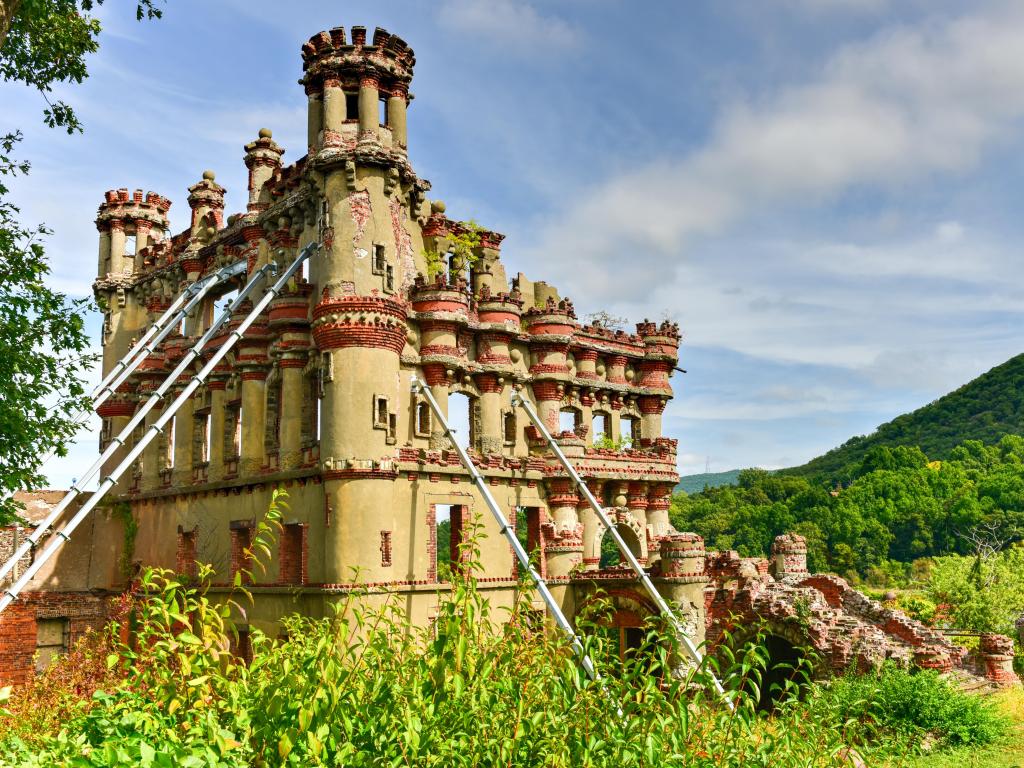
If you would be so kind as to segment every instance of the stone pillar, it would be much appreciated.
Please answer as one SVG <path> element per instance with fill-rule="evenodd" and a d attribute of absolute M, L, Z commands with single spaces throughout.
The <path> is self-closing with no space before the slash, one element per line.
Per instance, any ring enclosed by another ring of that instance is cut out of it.
<path fill-rule="evenodd" d="M 662 436 L 662 415 L 667 401 L 659 396 L 642 396 L 638 399 L 641 416 L 641 433 L 644 438 L 652 441 Z"/>
<path fill-rule="evenodd" d="M 172 477 L 172 481 L 175 486 L 183 486 L 192 484 L 193 458 L 194 398 L 189 398 L 178 410 L 174 417 L 174 465 Z M 181 390 L 176 386 L 173 391 L 176 398 Z"/>
<path fill-rule="evenodd" d="M 675 608 L 686 633 L 697 646 L 704 641 L 706 626 L 704 589 L 708 581 L 705 571 L 706 556 L 703 539 L 695 533 L 675 533 L 662 539 L 659 544 L 661 578 L 656 579 L 657 589 Z M 685 667 L 690 663 L 685 658 L 678 661 Z"/>
<path fill-rule="evenodd" d="M 222 374 L 214 374 L 207 383 L 211 396 L 210 421 L 208 480 L 212 482 L 222 479 L 224 475 L 224 459 L 225 433 L 227 426 L 226 399 L 226 386 L 230 371 L 226 371 Z"/>
<path fill-rule="evenodd" d="M 652 483 L 649 487 L 647 503 L 647 524 L 649 536 L 652 541 L 657 541 L 674 532 L 669 515 L 673 485 Z"/>
<path fill-rule="evenodd" d="M 627 358 L 623 355 L 609 355 L 607 358 L 607 381 L 611 383 L 626 384 L 625 369 Z"/>
<path fill-rule="evenodd" d="M 559 430 L 559 415 L 562 397 L 561 386 L 555 381 L 534 381 L 532 385 L 533 392 L 538 414 L 541 420 L 552 435 L 557 434 Z"/>
<path fill-rule="evenodd" d="M 324 73 L 323 88 L 323 145 L 340 143 L 340 136 L 344 122 L 349 117 L 346 113 L 345 95 L 342 89 L 340 80 L 337 73 L 328 71 Z"/>
<path fill-rule="evenodd" d="M 1021 682 L 1013 668 L 1014 651 L 1012 638 L 1003 635 L 987 633 L 981 635 L 979 642 L 979 653 L 985 678 L 1002 687 L 1016 685 Z"/>
<path fill-rule="evenodd" d="M 275 170 L 281 166 L 281 159 L 285 151 L 272 140 L 272 132 L 268 129 L 264 128 L 259 130 L 257 140 L 247 143 L 244 147 L 245 151 L 244 162 L 249 171 L 248 186 L 248 212 L 259 211 L 266 209 L 266 204 L 259 202 L 263 186 L 273 175 Z"/>
<path fill-rule="evenodd" d="M 771 572 L 776 579 L 791 578 L 803 578 L 808 574 L 807 565 L 807 546 L 805 537 L 790 533 L 777 536 L 772 544 Z"/>
<path fill-rule="evenodd" d="M 567 478 L 547 481 L 547 500 L 551 514 L 554 531 L 552 539 L 545 548 L 548 578 L 556 579 L 568 577 L 572 569 L 583 562 L 583 527 L 580 523 L 576 509 L 579 499 L 572 487 L 571 481 Z"/>
<path fill-rule="evenodd" d="M 302 419 L 304 395 L 303 390 L 303 370 L 306 364 L 305 354 L 300 356 L 289 354 L 280 359 L 281 384 L 279 464 L 282 470 L 293 469 L 302 464 Z"/>
<path fill-rule="evenodd" d="M 647 537 L 648 528 L 647 521 L 647 484 L 640 482 L 631 482 L 628 487 L 627 504 L 630 516 L 640 528 L 640 547 L 643 559 L 649 559 L 650 553 Z"/>
<path fill-rule="evenodd" d="M 100 278 L 105 277 L 111 270 L 111 229 L 110 222 L 98 222 L 97 226 L 99 233 L 99 248 L 97 274 Z"/>
<path fill-rule="evenodd" d="M 600 534 L 604 527 L 596 513 L 582 495 L 576 510 L 583 527 L 583 562 L 585 570 L 596 570 L 600 568 Z M 587 486 L 599 502 L 602 503 L 603 481 L 597 480 L 586 480 Z"/>
<path fill-rule="evenodd" d="M 480 451 L 484 454 L 498 454 L 502 452 L 503 444 L 501 402 L 502 383 L 496 374 L 483 374 L 477 376 L 476 381 L 480 393 Z"/>
<path fill-rule="evenodd" d="M 359 113 L 359 130 L 360 138 L 367 137 L 377 139 L 379 120 L 379 83 L 374 77 L 365 75 L 361 78 L 358 95 Z"/>
<path fill-rule="evenodd" d="M 110 252 L 109 269 L 111 273 L 119 274 L 123 271 L 124 261 L 124 253 L 126 242 L 126 235 L 124 225 L 124 221 L 119 219 L 114 219 L 110 221 Z"/>
<path fill-rule="evenodd" d="M 109 424 L 108 429 L 111 438 L 119 434 L 125 427 L 136 410 L 136 403 L 133 397 L 120 389 L 116 392 L 97 409 L 97 414 Z M 109 460 L 103 465 L 101 477 L 105 477 L 116 468 L 126 455 L 130 447 L 130 442 L 117 448 Z M 130 480 L 130 473 L 126 473 L 118 483 L 116 487 L 118 492 L 126 490 Z"/>
<path fill-rule="evenodd" d="M 388 100 L 387 114 L 388 126 L 392 133 L 393 145 L 403 149 L 407 148 L 408 135 L 407 130 L 407 92 L 394 88 Z"/>
<path fill-rule="evenodd" d="M 424 381 L 430 389 L 432 395 L 446 420 L 448 416 L 448 406 L 449 388 L 444 366 L 439 364 L 428 364 L 423 366 Z M 436 450 L 450 447 L 448 440 L 442 427 L 432 412 L 431 423 L 430 448 Z"/>
<path fill-rule="evenodd" d="M 216 229 L 223 227 L 223 218 L 225 189 L 215 182 L 215 174 L 211 169 L 203 172 L 201 180 L 188 188 L 189 192 L 188 203 L 191 209 L 191 230 L 193 236 L 204 234 L 200 231 L 208 225 Z"/>
<path fill-rule="evenodd" d="M 149 491 L 158 489 L 162 486 L 161 472 L 164 468 L 161 462 L 161 450 L 160 446 L 164 436 L 157 434 L 143 450 L 143 473 L 141 485 L 143 491 Z M 144 425 L 147 430 L 155 423 L 163 411 L 159 402 L 145 417 Z"/>
<path fill-rule="evenodd" d="M 307 112 L 307 146 L 309 154 L 313 154 L 320 146 L 320 133 L 324 125 L 324 107 L 322 87 L 318 88 L 315 84 L 309 83 L 306 87 L 308 105 Z"/>
<path fill-rule="evenodd" d="M 265 462 L 264 449 L 266 422 L 266 379 L 269 371 L 266 367 L 248 366 L 241 373 L 242 426 L 239 470 L 241 475 L 257 474 L 262 468 Z"/>

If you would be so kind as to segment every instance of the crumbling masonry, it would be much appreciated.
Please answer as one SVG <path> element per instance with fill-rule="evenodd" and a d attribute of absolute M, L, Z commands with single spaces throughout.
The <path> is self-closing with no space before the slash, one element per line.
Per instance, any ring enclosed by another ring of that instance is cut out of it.
<path fill-rule="evenodd" d="M 438 515 L 449 515 L 453 553 L 472 519 L 482 525 L 480 586 L 496 604 L 510 604 L 518 577 L 514 558 L 423 399 L 410 393 L 413 376 L 425 381 L 443 411 L 464 413 L 472 455 L 509 518 L 525 526 L 530 549 L 540 549 L 540 569 L 569 617 L 600 590 L 613 599 L 624 647 L 639 640 L 639 627 L 655 610 L 627 569 L 599 564 L 603 528 L 526 419 L 509 404 L 513 388 L 526 394 L 597 497 L 612 510 L 618 529 L 699 642 L 762 617 L 779 636 L 815 645 L 835 668 L 892 656 L 944 669 L 965 664 L 964 653 L 935 633 L 867 600 L 834 577 L 807 575 L 800 537 L 781 537 L 771 562 L 742 560 L 733 553 L 705 553 L 701 537 L 673 530 L 668 512 L 676 477 L 676 441 L 661 434 L 680 337 L 675 324 L 642 322 L 633 334 L 578 322 L 570 301 L 546 283 L 508 274 L 499 254 L 503 236 L 450 219 L 408 161 L 406 116 L 415 55 L 405 42 L 379 28 L 321 31 L 301 47 L 309 129 L 303 156 L 290 165 L 268 129 L 243 147 L 249 178 L 247 210 L 225 217 L 223 189 L 209 170 L 189 189 L 190 227 L 168 235 L 169 200 L 153 192 L 110 190 L 98 210 L 99 258 L 95 292 L 103 310 L 104 370 L 108 372 L 186 284 L 241 259 L 250 272 L 272 261 L 285 265 L 309 242 L 324 243 L 303 274 L 275 301 L 117 488 L 115 503 L 93 516 L 0 620 L 0 683 L 25 681 L 38 649 L 42 664 L 90 626 L 99 626 L 139 566 L 155 565 L 194 574 L 196 560 L 213 563 L 221 589 L 227 590 L 275 487 L 288 489 L 289 505 L 274 560 L 250 587 L 256 599 L 247 624 L 276 635 L 278 618 L 289 613 L 328 615 L 329 605 L 357 585 L 377 587 L 367 601 L 399 594 L 412 622 L 430 622 L 446 584 L 438 580 Z M 103 445 L 117 434 L 210 323 L 226 297 L 214 295 L 100 407 Z M 26 494 L 28 521 L 41 519 L 60 494 Z M 990 676 L 1007 678 L 1006 646 L 990 641 Z M 0 557 L 14 550 L 24 531 L 14 526 L 1 532 Z M 449 256 L 454 235 L 478 240 L 471 254 Z"/>

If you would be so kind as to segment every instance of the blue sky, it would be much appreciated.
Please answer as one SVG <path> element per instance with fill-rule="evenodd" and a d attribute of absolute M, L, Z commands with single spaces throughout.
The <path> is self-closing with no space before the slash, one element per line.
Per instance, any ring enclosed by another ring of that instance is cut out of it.
<path fill-rule="evenodd" d="M 685 333 L 677 397 L 666 413 L 666 432 L 679 440 L 683 472 L 794 465 L 933 399 L 1019 352 L 1024 285 L 1019 255 L 1024 97 L 1024 11 L 1020 3 L 920 0 L 761 0 L 643 3 L 609 0 L 439 0 L 435 2 L 291 2 L 171 0 L 160 22 L 137 24 L 125 2 L 103 6 L 101 49 L 91 60 L 89 81 L 59 94 L 76 106 L 87 130 L 74 138 L 43 128 L 38 94 L 5 84 L 3 124 L 25 131 L 21 153 L 33 162 L 32 174 L 14 187 L 27 221 L 44 221 L 55 230 L 49 245 L 57 284 L 76 295 L 86 294 L 95 272 L 96 233 L 92 221 L 104 190 L 121 186 L 149 188 L 171 197 L 173 230 L 187 223 L 186 187 L 210 167 L 228 190 L 228 211 L 244 208 L 246 175 L 241 146 L 269 126 L 292 162 L 303 152 L 305 124 L 299 45 L 313 33 L 337 25 L 382 26 L 406 39 L 418 54 L 409 121 L 411 159 L 455 218 L 472 218 L 507 235 L 502 256 L 511 269 L 554 282 L 583 315 L 602 309 L 630 319 L 673 317 Z M 51 485 L 65 485 L 95 454 L 96 438 L 85 435 L 71 458 L 50 464 Z"/>

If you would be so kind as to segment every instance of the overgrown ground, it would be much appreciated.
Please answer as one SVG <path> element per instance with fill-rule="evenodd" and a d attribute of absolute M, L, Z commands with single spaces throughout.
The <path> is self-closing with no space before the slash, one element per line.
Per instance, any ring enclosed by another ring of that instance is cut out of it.
<path fill-rule="evenodd" d="M 715 666 L 681 671 L 674 644 L 652 625 L 645 650 L 622 661 L 600 610 L 581 619 L 588 654 L 601 674 L 600 682 L 589 681 L 562 635 L 536 628 L 526 600 L 509 614 L 494 615 L 472 577 L 453 574 L 451 593 L 442 596 L 438 618 L 431 627 L 408 627 L 399 608 L 367 611 L 355 594 L 330 619 L 288 618 L 283 640 L 252 632 L 252 661 L 243 664 L 230 652 L 235 636 L 231 618 L 245 609 L 246 594 L 239 584 L 232 607 L 207 595 L 209 569 L 201 568 L 199 581 L 190 584 L 167 572 L 148 571 L 110 630 L 91 637 L 25 689 L 0 694 L 0 766 L 169 766 L 188 768 L 260 766 L 534 766 L 548 768 L 679 766 L 683 768 L 826 768 L 856 765 L 855 754 L 871 765 L 970 765 L 963 760 L 1010 754 L 1010 739 L 1021 739 L 994 703 L 959 693 L 933 673 L 915 674 L 889 667 L 873 675 L 846 675 L 825 685 L 809 682 L 808 667 L 790 669 L 771 713 L 759 710 L 758 682 L 767 664 L 765 648 L 757 643 L 718 649 Z M 278 509 L 258 529 L 253 553 L 268 553 Z M 932 745 L 932 762 L 900 763 L 895 758 L 913 756 L 922 743 Z M 1006 694 L 997 701 L 1020 714 L 1021 698 Z M 724 682 L 725 698 L 714 689 L 712 671 Z"/>
<path fill-rule="evenodd" d="M 1024 688 L 1017 687 L 995 694 L 992 698 L 1000 710 L 1010 718 L 1012 724 L 1006 736 L 993 745 L 966 747 L 922 755 L 902 764 L 894 761 L 890 765 L 908 768 L 1024 768 Z"/>

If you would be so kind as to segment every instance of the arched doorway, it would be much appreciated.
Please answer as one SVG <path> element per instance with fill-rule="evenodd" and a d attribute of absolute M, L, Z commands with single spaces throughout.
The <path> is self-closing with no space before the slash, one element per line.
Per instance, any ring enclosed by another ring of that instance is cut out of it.
<path fill-rule="evenodd" d="M 766 665 L 761 671 L 761 677 L 758 695 L 757 707 L 760 711 L 771 712 L 788 690 L 792 689 L 794 684 L 802 688 L 807 679 L 808 669 L 804 651 L 790 639 L 780 634 L 769 633 L 753 639 L 760 641 L 767 659 Z M 753 693 L 753 688 L 749 685 L 748 692 Z"/>

